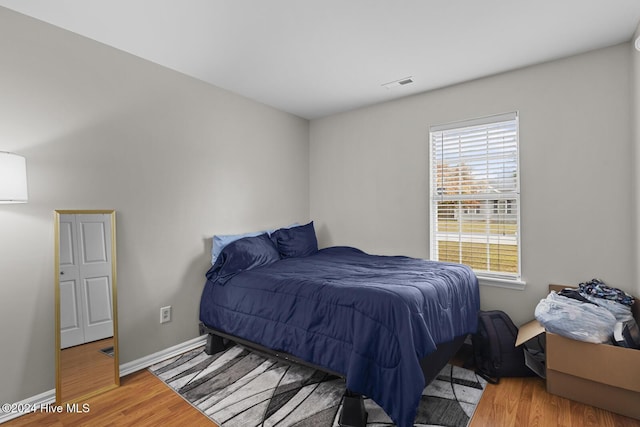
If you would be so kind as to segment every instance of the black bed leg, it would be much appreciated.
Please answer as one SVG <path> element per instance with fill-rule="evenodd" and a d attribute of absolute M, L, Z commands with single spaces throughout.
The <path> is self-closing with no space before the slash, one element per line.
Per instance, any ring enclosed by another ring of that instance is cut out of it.
<path fill-rule="evenodd" d="M 367 419 L 368 415 L 364 407 L 364 401 L 363 396 L 352 392 L 348 390 L 346 390 L 343 401 L 343 407 L 338 424 L 343 427 L 366 427 Z"/>
<path fill-rule="evenodd" d="M 207 339 L 205 349 L 205 353 L 208 355 L 212 355 L 224 351 L 226 348 L 222 337 L 209 333 Z"/>

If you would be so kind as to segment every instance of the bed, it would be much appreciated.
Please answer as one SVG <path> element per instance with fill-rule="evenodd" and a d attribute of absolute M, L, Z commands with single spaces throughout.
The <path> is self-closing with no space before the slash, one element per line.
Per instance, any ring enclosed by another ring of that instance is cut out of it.
<path fill-rule="evenodd" d="M 479 295 L 477 278 L 468 266 L 436 262 L 400 256 L 375 256 L 351 247 L 331 247 L 318 250 L 313 223 L 236 240 L 224 248 L 207 274 L 200 307 L 200 319 L 207 333 L 237 339 L 292 357 L 344 377 L 349 394 L 368 396 L 378 403 L 399 427 L 411 426 L 424 388 L 457 349 L 466 335 L 476 331 Z"/>

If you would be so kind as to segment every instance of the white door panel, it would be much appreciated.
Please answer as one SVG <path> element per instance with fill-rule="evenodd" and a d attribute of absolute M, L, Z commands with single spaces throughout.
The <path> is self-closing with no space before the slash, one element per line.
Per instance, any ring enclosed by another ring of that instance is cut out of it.
<path fill-rule="evenodd" d="M 60 229 L 60 307 L 61 329 L 61 348 L 66 348 L 84 343 L 84 322 L 82 318 L 83 311 L 82 306 L 82 298 L 79 277 L 79 269 L 77 261 L 77 232 L 76 221 L 74 215 L 61 215 L 59 223 Z"/>
<path fill-rule="evenodd" d="M 60 281 L 60 315 L 61 337 L 61 348 L 66 348 L 84 343 L 84 334 L 82 316 L 82 311 L 78 309 L 78 302 L 77 281 L 73 280 Z"/>
<path fill-rule="evenodd" d="M 92 218 L 86 219 L 87 215 L 83 215 L 80 224 L 80 240 L 82 252 L 82 264 L 109 263 L 108 257 L 105 224 L 102 222 L 96 222 L 99 218 Z M 98 217 L 103 221 L 105 215 L 93 215 Z"/>
<path fill-rule="evenodd" d="M 77 215 L 60 215 L 60 242 L 61 318 L 70 319 L 74 316 L 70 312 L 75 303 L 76 312 L 75 316 L 80 323 L 83 339 L 79 342 L 71 337 L 72 330 L 74 336 L 78 334 L 77 330 L 61 328 L 62 348 L 113 336 L 113 308 L 111 298 L 112 273 L 111 252 L 111 220 L 108 214 L 79 214 Z M 73 296 L 70 291 L 62 292 L 62 282 L 66 280 L 75 282 Z M 63 337 L 69 334 L 69 338 Z"/>
<path fill-rule="evenodd" d="M 85 331 L 85 337 L 86 341 L 92 341 L 105 338 L 113 335 L 113 325 L 111 299 L 111 288 L 110 277 L 103 277 L 89 278 L 84 280 L 84 289 L 87 296 Z"/>
<path fill-rule="evenodd" d="M 73 244 L 74 234 L 71 223 L 72 218 L 67 218 L 71 215 L 61 215 L 59 226 L 60 242 L 60 266 L 73 266 L 75 263 L 74 259 L 75 259 L 73 250 L 74 246 Z"/>

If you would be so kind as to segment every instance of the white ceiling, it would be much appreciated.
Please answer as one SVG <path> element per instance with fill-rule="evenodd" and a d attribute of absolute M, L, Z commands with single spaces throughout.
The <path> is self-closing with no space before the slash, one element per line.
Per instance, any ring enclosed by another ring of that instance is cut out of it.
<path fill-rule="evenodd" d="M 640 0 L 228 0 L 0 0 L 0 5 L 66 29 L 298 116 L 312 119 L 525 66 L 629 41 L 640 22 Z M 381 84 L 411 76 L 415 83 L 393 89 L 385 89 Z"/>

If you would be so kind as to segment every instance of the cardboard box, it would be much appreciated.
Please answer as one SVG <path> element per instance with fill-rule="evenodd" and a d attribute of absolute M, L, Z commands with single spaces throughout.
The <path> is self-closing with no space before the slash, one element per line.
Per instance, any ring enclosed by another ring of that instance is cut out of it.
<path fill-rule="evenodd" d="M 520 345 L 542 333 L 546 334 L 546 387 L 548 392 L 553 394 L 601 408 L 640 420 L 640 350 L 631 349 L 605 344 L 594 344 L 570 339 L 548 332 L 535 320 L 520 327 L 516 345 Z M 632 309 L 637 322 L 640 317 L 640 304 L 637 300 Z M 557 291 L 570 286 L 549 285 L 550 291 Z"/>

